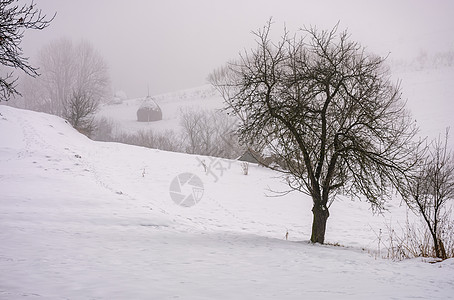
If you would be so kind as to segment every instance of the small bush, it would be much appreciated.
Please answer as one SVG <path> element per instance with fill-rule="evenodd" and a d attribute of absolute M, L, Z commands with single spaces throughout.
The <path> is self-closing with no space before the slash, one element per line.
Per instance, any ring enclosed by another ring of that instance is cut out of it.
<path fill-rule="evenodd" d="M 241 165 L 242 170 L 243 174 L 244 175 L 248 175 L 249 163 L 247 162 L 242 162 Z"/>
<path fill-rule="evenodd" d="M 104 117 L 100 119 L 95 121 L 95 128 L 92 134 L 92 138 L 93 140 L 109 142 L 107 141 L 113 141 L 114 131 L 114 125 L 113 121 L 110 120 Z"/>
<path fill-rule="evenodd" d="M 432 237 L 424 222 L 422 221 L 411 223 L 407 217 L 404 224 L 397 223 L 397 227 L 387 223 L 384 230 L 380 230 L 376 235 L 377 249 L 377 253 L 379 257 L 395 260 L 400 260 L 419 257 L 436 258 L 437 256 Z M 447 255 L 447 258 L 454 258 L 454 220 L 448 217 L 452 214 L 447 214 L 440 224 L 439 235 Z"/>

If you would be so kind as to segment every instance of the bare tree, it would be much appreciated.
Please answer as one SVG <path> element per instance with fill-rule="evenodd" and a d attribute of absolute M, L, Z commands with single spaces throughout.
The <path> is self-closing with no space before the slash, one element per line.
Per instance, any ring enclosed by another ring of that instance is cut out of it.
<path fill-rule="evenodd" d="M 106 98 L 110 93 L 110 81 L 107 64 L 100 54 L 99 54 L 89 42 L 85 41 L 82 41 L 75 46 L 75 58 L 76 66 L 75 70 L 76 74 L 76 81 L 75 85 L 80 89 L 90 94 L 91 98 L 97 99 L 102 102 L 106 100 Z"/>
<path fill-rule="evenodd" d="M 99 101 L 95 101 L 90 94 L 83 90 L 73 91 L 72 95 L 65 101 L 63 106 L 64 110 L 63 113 L 63 117 L 76 129 L 80 132 L 88 136 L 90 136 L 95 129 L 95 125 L 93 117 L 94 114 L 97 110 L 99 105 Z"/>
<path fill-rule="evenodd" d="M 443 225 L 443 221 L 449 220 L 449 213 L 445 210 L 447 202 L 454 200 L 454 153 L 448 150 L 448 142 L 449 130 L 447 130 L 444 141 L 440 137 L 434 141 L 423 157 L 419 161 L 416 168 L 416 172 L 411 175 L 407 183 L 408 195 L 407 202 L 410 208 L 423 218 L 432 237 L 436 257 L 446 259 L 447 255 L 442 238 Z"/>
<path fill-rule="evenodd" d="M 57 115 L 65 118 L 78 129 L 87 133 L 93 130 L 93 122 L 92 117 L 100 102 L 104 101 L 109 93 L 109 78 L 107 65 L 103 59 L 88 42 L 81 42 L 75 45 L 69 39 L 60 39 L 50 43 L 40 50 L 38 64 L 40 68 L 41 76 L 24 82 L 24 104 L 27 108 Z"/>
<path fill-rule="evenodd" d="M 67 39 L 64 38 L 52 41 L 40 50 L 38 56 L 38 64 L 40 68 L 41 76 L 35 79 L 29 79 L 24 82 L 24 103 L 27 103 L 30 109 L 44 112 L 60 116 L 63 116 L 64 110 L 64 103 L 67 102 L 72 95 L 73 91 L 80 90 L 76 85 L 77 68 L 78 62 L 76 58 L 75 48 L 72 42 Z"/>
<path fill-rule="evenodd" d="M 221 111 L 212 111 L 204 110 L 186 109 L 181 112 L 180 124 L 182 128 L 183 141 L 187 144 L 186 152 L 192 154 L 196 154 L 227 158 L 232 158 L 238 155 L 239 148 L 234 130 L 235 126 L 234 120 Z"/>
<path fill-rule="evenodd" d="M 186 152 L 190 154 L 201 154 L 200 149 L 202 142 L 200 136 L 200 130 L 202 122 L 202 118 L 204 118 L 204 114 L 200 111 L 190 110 L 186 109 L 181 111 L 180 127 L 181 125 L 184 138 L 187 145 L 187 149 Z"/>
<path fill-rule="evenodd" d="M 324 243 L 327 220 L 329 216 L 329 208 L 337 193 L 366 198 L 376 208 L 381 209 L 386 198 L 392 196 L 391 186 L 397 186 L 410 166 L 411 146 L 416 129 L 400 98 L 400 87 L 390 82 L 389 75 L 384 65 L 384 59 L 367 53 L 358 43 L 350 41 L 347 32 L 338 33 L 337 26 L 330 31 L 320 31 L 315 28 L 305 28 L 300 31 L 301 35 L 290 36 L 286 30 L 278 43 L 273 43 L 269 37 L 271 21 L 262 29 L 255 33 L 257 48 L 241 55 L 238 61 L 230 63 L 224 68 L 211 74 L 210 81 L 223 95 L 229 111 L 242 119 L 238 132 L 242 143 L 248 145 L 261 145 L 284 162 L 285 168 L 278 170 L 285 174 L 291 189 L 303 192 L 311 196 L 313 204 L 312 242 Z"/>
<path fill-rule="evenodd" d="M 17 77 L 15 77 L 13 69 L 20 69 L 27 74 L 34 77 L 38 75 L 37 69 L 28 62 L 28 58 L 23 56 L 23 51 L 20 45 L 24 36 L 25 30 L 29 29 L 42 30 L 48 26 L 55 16 L 49 19 L 43 14 L 41 10 L 36 8 L 35 3 L 19 5 L 17 0 L 0 0 L 0 64 L 5 68 L 1 70 L 7 74 L 0 77 L 0 101 L 7 101 L 12 96 L 20 94 L 16 88 Z"/>

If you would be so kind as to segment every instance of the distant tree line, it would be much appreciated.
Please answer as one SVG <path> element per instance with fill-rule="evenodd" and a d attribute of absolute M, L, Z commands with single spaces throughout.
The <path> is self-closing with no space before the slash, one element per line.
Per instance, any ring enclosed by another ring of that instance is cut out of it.
<path fill-rule="evenodd" d="M 391 64 L 393 71 L 415 71 L 433 69 L 441 68 L 446 67 L 450 67 L 454 66 L 454 49 L 432 53 L 425 51 L 420 51 L 416 57 L 412 59 L 403 59 L 391 60 Z"/>
<path fill-rule="evenodd" d="M 143 130 L 133 133 L 126 133 L 118 130 L 118 125 L 113 121 L 103 117 L 96 121 L 96 125 L 92 135 L 93 140 L 103 141 L 116 142 L 169 151 L 200 155 L 214 156 L 216 157 L 234 159 L 240 156 L 243 148 L 239 145 L 238 138 L 236 134 L 236 122 L 230 117 L 222 111 L 187 108 L 180 111 L 179 120 L 180 118 L 179 129 L 173 130 L 167 130 L 162 133 L 151 130 Z"/>

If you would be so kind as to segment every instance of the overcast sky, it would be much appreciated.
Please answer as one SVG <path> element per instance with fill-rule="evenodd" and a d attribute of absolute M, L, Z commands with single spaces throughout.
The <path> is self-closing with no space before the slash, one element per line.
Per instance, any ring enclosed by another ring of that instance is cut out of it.
<path fill-rule="evenodd" d="M 43 46 L 54 39 L 67 37 L 76 42 L 82 39 L 89 40 L 109 65 L 113 91 L 122 90 L 130 97 L 146 96 L 148 86 L 152 95 L 194 87 L 206 84 L 206 77 L 213 69 L 222 65 L 228 60 L 237 57 L 239 52 L 254 45 L 251 32 L 263 26 L 270 17 L 275 21 L 273 32 L 279 36 L 285 24 L 289 30 L 294 31 L 303 26 L 314 25 L 324 29 L 332 28 L 339 20 L 341 29 L 348 29 L 353 39 L 377 54 L 384 55 L 391 51 L 390 58 L 413 57 L 423 51 L 432 52 L 454 49 L 454 1 L 448 0 L 431 1 L 411 0 L 368 1 L 364 0 L 303 1 L 281 0 L 231 0 L 227 1 L 205 0 L 133 0 L 123 1 L 101 0 L 35 0 L 36 5 L 49 15 L 57 12 L 56 18 L 47 29 L 37 32 L 27 32 L 23 45 L 26 55 L 33 57 Z"/>

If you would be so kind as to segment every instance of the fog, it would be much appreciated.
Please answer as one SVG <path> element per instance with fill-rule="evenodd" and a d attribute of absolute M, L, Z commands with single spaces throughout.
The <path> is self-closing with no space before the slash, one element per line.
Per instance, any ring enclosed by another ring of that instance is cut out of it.
<path fill-rule="evenodd" d="M 285 26 L 293 32 L 304 26 L 314 25 L 322 29 L 330 29 L 340 20 L 340 29 L 348 29 L 354 40 L 358 41 L 369 50 L 381 55 L 390 54 L 390 59 L 411 58 L 423 52 L 445 51 L 454 48 L 454 22 L 452 16 L 454 1 L 352 1 L 274 1 L 270 0 L 226 1 L 198 0 L 190 1 L 157 1 L 135 0 L 126 1 L 90 0 L 67 1 L 55 0 L 35 0 L 36 5 L 48 15 L 58 14 L 48 29 L 36 32 L 27 31 L 23 43 L 25 54 L 33 59 L 41 48 L 52 40 L 66 36 L 74 41 L 89 40 L 109 65 L 113 91 L 123 90 L 130 98 L 146 95 L 148 87 L 152 95 L 203 85 L 209 73 L 230 59 L 237 57 L 240 51 L 254 46 L 254 39 L 250 32 L 263 26 L 269 18 L 274 17 L 273 35 L 279 36 Z"/>

